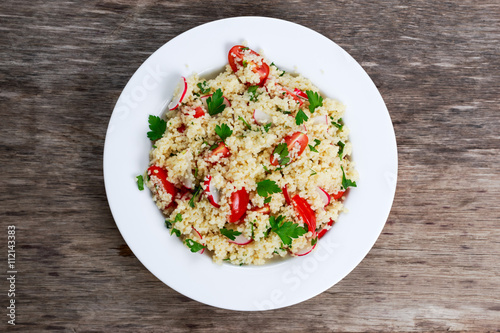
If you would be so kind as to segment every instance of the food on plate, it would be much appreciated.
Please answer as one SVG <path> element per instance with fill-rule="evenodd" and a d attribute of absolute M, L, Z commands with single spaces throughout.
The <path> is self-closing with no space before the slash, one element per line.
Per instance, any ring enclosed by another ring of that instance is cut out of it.
<path fill-rule="evenodd" d="M 357 173 L 350 158 L 352 148 L 348 138 L 349 131 L 342 120 L 345 108 L 340 102 L 322 96 L 317 87 L 300 75 L 285 72 L 256 52 L 243 45 L 236 45 L 228 51 L 228 63 L 223 71 L 213 79 L 202 79 L 195 74 L 187 78 L 181 78 L 164 117 L 149 116 L 150 131 L 146 134 L 153 144 L 145 178 L 138 178 L 138 185 L 145 184 L 151 191 L 156 204 L 166 217 L 165 223 L 171 234 L 178 236 L 193 253 L 209 252 L 216 263 L 225 261 L 234 264 L 264 264 L 267 260 L 277 256 L 303 256 L 312 252 L 320 239 L 333 225 L 343 210 L 343 201 L 349 187 L 356 187 Z"/>

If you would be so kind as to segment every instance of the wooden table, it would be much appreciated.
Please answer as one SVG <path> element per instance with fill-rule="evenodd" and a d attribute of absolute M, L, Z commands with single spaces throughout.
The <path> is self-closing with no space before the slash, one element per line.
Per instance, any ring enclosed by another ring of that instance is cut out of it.
<path fill-rule="evenodd" d="M 0 214 L 3 233 L 2 253 L 7 254 L 7 225 L 16 225 L 16 328 L 7 325 L 6 273 L 2 274 L 0 331 L 39 332 L 184 332 L 260 332 L 283 331 L 310 332 L 345 331 L 498 331 L 500 327 L 500 100 L 500 5 L 499 1 L 303 1 L 159 1 L 95 0 L 82 2 L 7 0 L 0 2 L 0 105 L 1 115 L 0 174 Z M 222 18 L 243 15 L 272 16 L 305 25 L 329 37 L 351 54 L 369 73 L 385 99 L 395 127 L 399 153 L 399 181 L 393 208 L 383 233 L 370 253 L 350 275 L 326 292 L 302 304 L 274 311 L 247 313 L 222 310 L 192 301 L 161 283 L 134 257 L 122 238 L 110 214 L 103 185 L 102 154 L 107 125 L 116 100 L 131 75 L 148 56 L 171 38 L 199 24 Z"/>

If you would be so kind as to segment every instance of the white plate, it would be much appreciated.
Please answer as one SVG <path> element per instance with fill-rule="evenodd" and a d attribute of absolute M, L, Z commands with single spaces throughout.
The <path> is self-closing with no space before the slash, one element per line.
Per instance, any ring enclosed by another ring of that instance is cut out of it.
<path fill-rule="evenodd" d="M 389 114 L 380 94 L 366 72 L 347 52 L 321 34 L 299 25 L 282 20 L 259 17 L 238 17 L 208 23 L 190 30 L 169 41 L 146 60 L 128 82 L 117 102 L 110 120 L 104 148 L 104 175 L 106 191 L 112 214 L 123 237 L 136 256 L 156 277 L 175 290 L 197 301 L 225 309 L 253 311 L 280 308 L 304 301 L 330 288 L 353 270 L 369 251 L 378 237 L 387 219 L 395 193 L 397 173 L 397 150 L 395 136 Z M 148 114 L 160 115 L 169 101 L 180 76 L 187 76 L 195 72 L 201 75 L 219 70 L 227 63 L 227 54 L 231 46 L 244 42 L 281 68 L 290 71 L 295 70 L 311 80 L 327 96 L 341 101 L 348 107 L 344 119 L 351 131 L 349 136 L 353 146 L 353 158 L 360 176 L 357 188 L 352 189 L 345 203 L 350 212 L 342 215 L 334 226 L 318 244 L 317 249 L 311 254 L 262 266 L 215 265 L 207 255 L 192 254 L 176 237 L 170 235 L 164 225 L 164 218 L 155 205 L 148 190 L 139 191 L 134 178 L 146 171 L 151 143 L 146 135 L 148 131 Z"/>

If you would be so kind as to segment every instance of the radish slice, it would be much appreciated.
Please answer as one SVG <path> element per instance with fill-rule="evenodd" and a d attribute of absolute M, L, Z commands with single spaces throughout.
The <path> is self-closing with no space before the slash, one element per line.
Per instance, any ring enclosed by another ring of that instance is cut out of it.
<path fill-rule="evenodd" d="M 183 184 L 186 188 L 191 189 L 193 189 L 193 185 L 194 185 L 192 180 L 190 178 L 186 178 L 183 180 Z"/>
<path fill-rule="evenodd" d="M 211 183 L 212 178 L 209 174 L 205 179 L 204 184 L 204 190 L 207 196 L 207 198 L 212 205 L 217 208 L 220 208 L 219 201 L 220 203 L 220 193 L 218 189 Z"/>
<path fill-rule="evenodd" d="M 325 207 L 331 202 L 331 197 L 325 190 L 320 187 L 317 187 L 316 189 L 319 194 L 322 201 Z"/>
<path fill-rule="evenodd" d="M 201 244 L 206 246 L 206 244 L 204 240 L 202 235 L 193 227 L 192 229 L 194 230 L 194 231 L 198 236 L 200 240 L 200 242 Z M 195 253 L 197 253 L 201 254 L 204 253 L 205 249 L 206 248 L 203 248 L 199 251 Z"/>
<path fill-rule="evenodd" d="M 176 89 L 176 92 L 173 97 L 169 105 L 168 106 L 169 110 L 175 110 L 181 103 L 186 94 L 188 86 L 187 82 L 185 78 L 186 77 L 181 77 L 180 81 Z"/>
<path fill-rule="evenodd" d="M 246 245 L 252 242 L 254 240 L 247 238 L 241 234 L 237 236 L 235 236 L 235 240 L 230 240 L 229 238 L 229 242 L 234 244 L 241 245 Z"/>
<path fill-rule="evenodd" d="M 259 125 L 266 124 L 272 122 L 272 120 L 271 116 L 259 109 L 255 109 L 253 115 L 254 121 Z"/>
<path fill-rule="evenodd" d="M 302 130 L 305 132 L 307 132 L 307 126 L 306 128 L 305 124 L 302 125 Z"/>
<path fill-rule="evenodd" d="M 200 99 L 202 102 L 205 109 L 208 109 L 207 100 L 208 98 L 212 96 L 213 95 L 207 95 L 200 97 Z M 231 103 L 230 102 L 227 98 L 223 96 L 224 100 L 223 104 L 227 107 L 231 107 Z"/>
<path fill-rule="evenodd" d="M 328 118 L 325 114 L 325 116 L 319 116 L 312 118 L 313 123 L 316 124 L 323 124 L 328 125 Z"/>
<path fill-rule="evenodd" d="M 308 97 L 306 93 L 301 90 L 297 88 L 294 89 L 294 94 L 298 96 L 299 97 L 306 99 L 308 99 Z"/>
<path fill-rule="evenodd" d="M 303 256 L 309 254 L 316 247 L 317 243 L 312 246 L 310 246 L 310 245 L 304 248 L 299 250 L 299 251 L 291 253 L 294 256 Z"/>
<path fill-rule="evenodd" d="M 329 229 L 330 230 L 334 223 L 334 222 L 331 218 L 330 220 L 327 224 L 327 225 L 322 228 L 317 234 L 318 240 L 322 238 L 326 233 Z"/>

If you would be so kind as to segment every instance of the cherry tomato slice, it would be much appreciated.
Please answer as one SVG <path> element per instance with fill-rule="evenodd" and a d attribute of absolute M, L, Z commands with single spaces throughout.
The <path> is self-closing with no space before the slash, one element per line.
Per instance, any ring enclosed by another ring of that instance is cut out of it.
<path fill-rule="evenodd" d="M 328 230 L 328 229 L 325 228 L 327 227 L 323 227 L 317 234 L 318 240 L 324 236 Z M 332 219 L 328 222 L 327 226 L 328 225 L 329 226 L 333 226 L 334 222 Z"/>
<path fill-rule="evenodd" d="M 251 209 L 251 211 L 257 212 L 263 214 L 270 214 L 270 206 L 267 204 L 266 204 L 262 207 L 256 207 Z"/>
<path fill-rule="evenodd" d="M 247 210 L 247 206 L 249 202 L 249 193 L 243 188 L 231 194 L 231 204 L 230 202 L 231 213 L 228 219 L 228 222 L 233 223 L 238 222 L 245 214 Z"/>
<path fill-rule="evenodd" d="M 230 156 L 230 152 L 226 145 L 225 146 L 224 142 L 220 142 L 217 147 L 213 150 L 211 152 L 209 156 L 210 157 L 217 155 L 220 155 L 221 158 L 224 158 Z"/>
<path fill-rule="evenodd" d="M 344 195 L 346 191 L 344 190 L 342 191 L 338 191 L 337 193 L 333 194 L 332 193 L 332 197 L 334 200 L 338 200 L 341 199 L 343 195 Z"/>
<path fill-rule="evenodd" d="M 177 128 L 178 132 L 180 133 L 184 133 L 185 129 L 186 131 L 186 126 L 183 124 Z"/>
<path fill-rule="evenodd" d="M 296 132 L 291 135 L 287 136 L 284 140 L 287 145 L 287 146 L 289 152 L 293 149 L 296 144 L 298 144 L 300 148 L 296 156 L 300 156 L 303 152 L 307 146 L 308 142 L 308 137 L 304 133 L 298 132 Z M 273 153 L 270 157 L 270 161 L 271 165 L 275 166 L 279 164 L 279 160 L 274 158 L 274 151 Z"/>
<path fill-rule="evenodd" d="M 169 193 L 172 197 L 171 203 L 164 208 L 166 208 L 170 207 L 174 203 L 174 199 L 177 193 L 177 188 L 171 183 L 167 180 L 167 171 L 157 166 L 153 165 L 148 168 L 148 172 L 147 172 L 150 177 L 156 177 L 159 181 L 163 191 Z"/>
<path fill-rule="evenodd" d="M 308 227 L 308 231 L 314 232 L 316 228 L 316 219 L 315 212 L 311 208 L 308 202 L 304 199 L 298 195 L 295 195 L 292 199 L 293 206 L 300 217 L 303 221 Z"/>
<path fill-rule="evenodd" d="M 197 107 L 195 110 L 194 118 L 199 118 L 203 116 L 204 114 L 205 116 L 205 112 L 202 107 Z"/>
<path fill-rule="evenodd" d="M 228 54 L 228 61 L 234 73 L 236 73 L 239 67 L 243 66 L 244 51 L 247 50 L 249 54 L 255 55 L 260 57 L 260 55 L 254 51 L 247 48 L 247 47 L 240 45 L 234 45 L 230 50 Z M 258 85 L 263 86 L 269 74 L 269 66 L 263 61 L 261 66 L 256 64 L 250 60 L 248 65 L 252 66 L 252 71 L 258 74 L 260 78 Z"/>
<path fill-rule="evenodd" d="M 282 189 L 282 190 L 286 203 L 289 204 L 291 203 L 291 200 L 289 194 L 287 190 L 287 185 L 285 185 Z"/>

